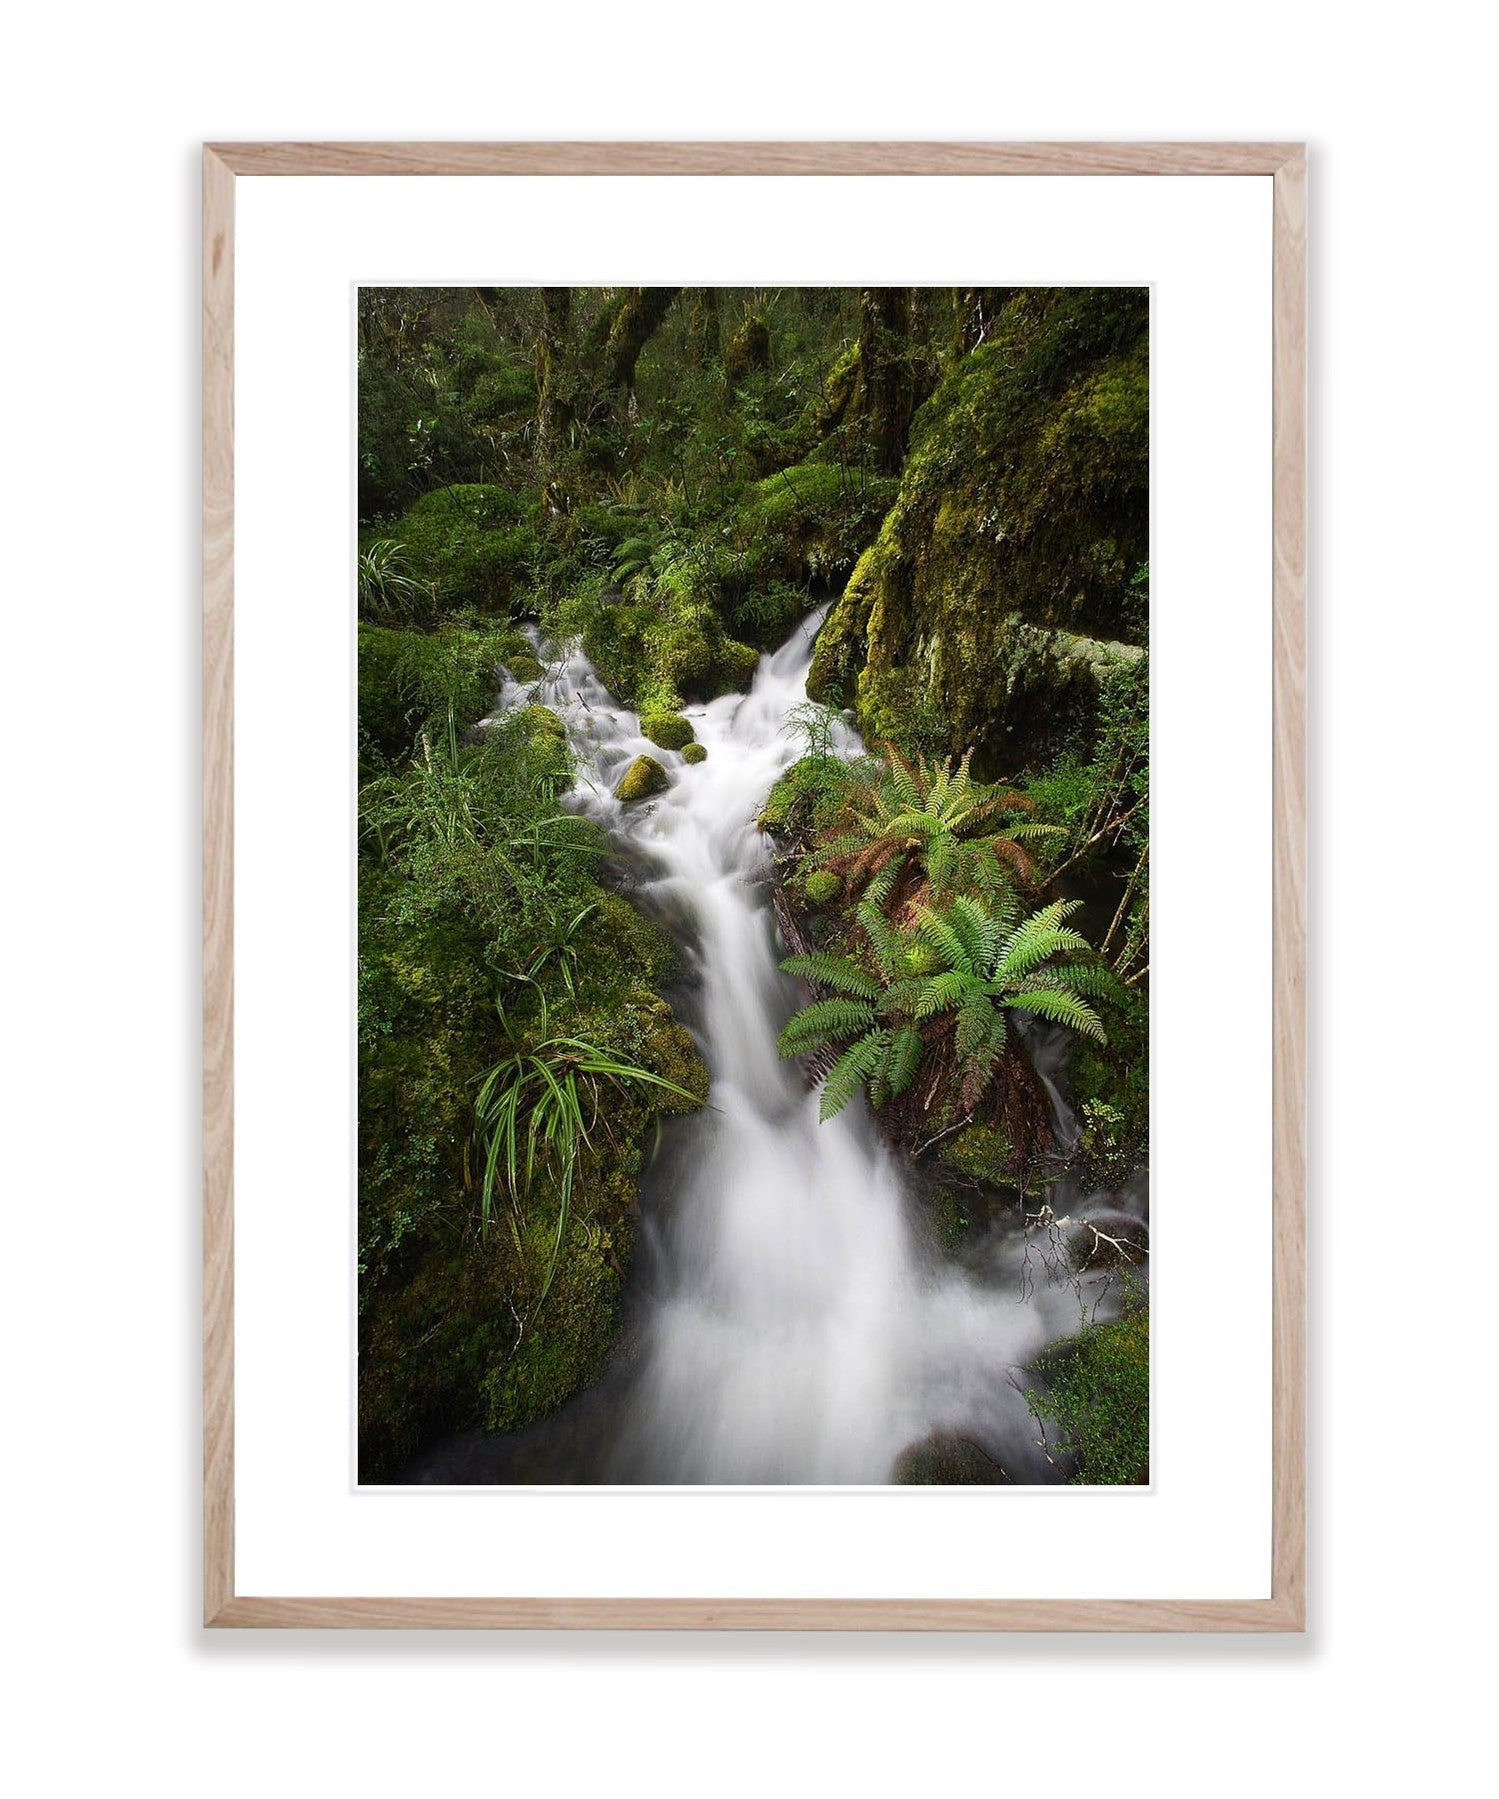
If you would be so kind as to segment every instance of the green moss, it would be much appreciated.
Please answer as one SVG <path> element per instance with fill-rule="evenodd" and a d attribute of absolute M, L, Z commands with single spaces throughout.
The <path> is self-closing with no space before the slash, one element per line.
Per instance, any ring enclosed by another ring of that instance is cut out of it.
<path fill-rule="evenodd" d="M 512 716 L 534 737 L 548 738 L 560 742 L 566 742 L 566 727 L 556 711 L 544 705 L 534 704 L 518 709 Z"/>
<path fill-rule="evenodd" d="M 813 697 L 857 708 L 864 729 L 914 752 L 976 748 L 975 770 L 1037 766 L 1090 732 L 1102 674 L 1135 654 L 1147 623 L 1131 583 L 1148 555 L 1148 308 L 1143 290 L 1076 289 L 1023 292 L 1008 303 L 988 341 L 960 361 L 916 417 L 897 499 L 823 626 L 808 684 Z"/>
<path fill-rule="evenodd" d="M 1003 1188 L 1018 1188 L 1018 1178 L 1013 1171 L 1015 1158 L 1013 1146 L 1003 1132 L 988 1126 L 970 1125 L 949 1141 L 943 1152 L 944 1160 L 972 1179 Z"/>
<path fill-rule="evenodd" d="M 512 654 L 506 658 L 505 666 L 515 681 L 522 684 L 533 683 L 540 679 L 543 671 L 540 663 L 533 655 L 523 652 Z"/>
<path fill-rule="evenodd" d="M 698 764 L 706 760 L 708 755 L 707 748 L 699 742 L 693 741 L 684 745 L 681 754 L 684 762 L 688 764 Z"/>
<path fill-rule="evenodd" d="M 668 778 L 662 765 L 653 758 L 641 755 L 634 760 L 614 790 L 615 797 L 624 803 L 634 802 L 662 792 L 668 785 Z"/>
<path fill-rule="evenodd" d="M 437 632 L 389 629 L 361 623 L 358 629 L 358 714 L 361 760 L 367 767 L 408 754 L 422 728 L 446 730 L 449 712 L 460 732 L 487 713 L 498 691 L 502 637 L 491 628 L 477 630 L 449 624 Z"/>
<path fill-rule="evenodd" d="M 832 871 L 824 869 L 811 869 L 802 878 L 802 889 L 808 901 L 815 905 L 822 905 L 838 897 L 842 890 L 842 878 Z"/>
<path fill-rule="evenodd" d="M 1072 1484 L 1104 1485 L 1149 1483 L 1149 1315 L 1143 1301 L 1137 1300 L 1115 1322 L 1090 1326 L 1043 1353 L 1035 1367 L 1047 1384 L 1043 1390 L 1026 1392 L 1033 1414 L 1055 1428 L 1051 1445 L 1077 1457 Z"/>
<path fill-rule="evenodd" d="M 645 713 L 641 719 L 641 731 L 644 736 L 659 747 L 669 750 L 680 750 L 693 740 L 695 734 L 692 724 L 679 713 L 671 712 Z"/>
<path fill-rule="evenodd" d="M 388 533 L 401 546 L 410 577 L 435 592 L 439 605 L 448 611 L 471 606 L 487 613 L 504 612 L 525 585 L 527 573 L 539 551 L 539 538 L 529 507 L 508 489 L 485 484 L 459 484 L 436 489 L 419 499 Z"/>

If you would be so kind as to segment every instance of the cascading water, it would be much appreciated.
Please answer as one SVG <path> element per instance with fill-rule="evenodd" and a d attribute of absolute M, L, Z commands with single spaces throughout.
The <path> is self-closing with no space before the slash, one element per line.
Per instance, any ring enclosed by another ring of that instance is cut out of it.
<path fill-rule="evenodd" d="M 596 819 L 637 874 L 631 898 L 673 930 L 695 977 L 684 1011 L 713 1077 L 709 1109 L 674 1123 L 642 1193 L 642 1225 L 631 1271 L 629 1347 L 602 1382 L 551 1421 L 510 1440 L 469 1435 L 428 1452 L 410 1478 L 427 1481 L 588 1481 L 661 1483 L 886 1483 L 902 1450 L 938 1432 L 962 1438 L 1013 1482 L 1056 1480 L 1024 1402 L 1022 1366 L 1079 1322 L 1078 1291 L 1037 1277 L 1021 1232 L 998 1233 L 980 1264 L 960 1269 L 939 1259 L 919 1227 L 901 1165 L 878 1139 L 861 1104 L 822 1124 L 801 1067 L 778 1059 L 776 1035 L 800 1000 L 795 982 L 783 975 L 770 902 L 770 847 L 754 820 L 773 782 L 799 752 L 786 716 L 803 699 L 819 612 L 760 663 L 750 693 L 724 696 L 690 713 L 707 760 L 691 766 L 642 737 L 639 716 L 617 705 L 579 650 L 564 657 L 533 688 L 506 687 L 500 707 L 534 698 L 562 715 L 582 769 L 574 803 Z M 622 806 L 612 791 L 628 764 L 645 753 L 667 766 L 671 786 L 653 801 Z M 839 752 L 858 753 L 858 737 L 840 726 Z"/>

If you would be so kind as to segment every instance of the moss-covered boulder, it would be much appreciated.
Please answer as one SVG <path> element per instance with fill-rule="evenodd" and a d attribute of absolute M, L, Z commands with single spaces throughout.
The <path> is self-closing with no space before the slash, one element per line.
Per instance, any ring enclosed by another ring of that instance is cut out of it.
<path fill-rule="evenodd" d="M 950 1431 L 938 1431 L 904 1449 L 897 1458 L 891 1476 L 892 1484 L 976 1485 L 1005 1484 L 1007 1477 L 1002 1467 L 973 1440 Z"/>
<path fill-rule="evenodd" d="M 697 764 L 706 760 L 708 755 L 707 747 L 695 740 L 685 744 L 681 752 L 683 761 L 688 764 Z"/>
<path fill-rule="evenodd" d="M 526 575 L 538 552 L 539 539 L 532 510 L 509 489 L 487 484 L 457 484 L 433 490 L 415 503 L 388 534 L 400 548 L 409 577 L 435 594 L 443 611 L 471 608 L 488 613 L 503 612 L 525 583 Z"/>
<path fill-rule="evenodd" d="M 812 869 L 805 874 L 802 881 L 802 889 L 808 901 L 816 906 L 826 904 L 838 896 L 842 889 L 842 881 L 839 875 L 829 869 Z"/>
<path fill-rule="evenodd" d="M 680 751 L 694 739 L 695 734 L 691 722 L 679 713 L 671 712 L 654 712 L 644 714 L 641 719 L 641 732 L 647 739 L 663 749 Z"/>
<path fill-rule="evenodd" d="M 1148 629 L 1140 572 L 1148 559 L 1148 301 L 1144 289 L 1022 291 L 1009 301 L 985 343 L 960 361 L 917 416 L 897 498 L 872 545 L 865 551 L 820 634 L 808 687 L 815 698 L 855 708 L 866 734 L 927 752 L 980 748 L 976 766 L 1011 769 L 1040 763 L 1089 732 L 1101 676 L 1139 656 Z"/>
<path fill-rule="evenodd" d="M 634 760 L 614 790 L 615 797 L 623 803 L 629 803 L 650 797 L 665 790 L 669 783 L 665 769 L 654 758 L 642 755 Z"/>
<path fill-rule="evenodd" d="M 984 1125 L 969 1125 L 949 1140 L 943 1152 L 943 1160 L 970 1179 L 998 1188 L 1019 1190 L 1020 1182 L 1015 1171 L 1015 1152 L 1007 1136 L 1000 1130 Z"/>
<path fill-rule="evenodd" d="M 530 684 L 539 680 L 543 671 L 539 660 L 533 655 L 525 653 L 517 653 L 508 657 L 504 665 L 506 669 L 515 681 L 522 684 Z"/>

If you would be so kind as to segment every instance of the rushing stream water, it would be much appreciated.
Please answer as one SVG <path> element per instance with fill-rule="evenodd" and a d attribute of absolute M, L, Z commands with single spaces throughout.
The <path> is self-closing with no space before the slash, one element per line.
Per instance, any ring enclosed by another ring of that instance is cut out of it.
<path fill-rule="evenodd" d="M 616 704 L 579 650 L 552 666 L 536 688 L 507 687 L 501 706 L 535 698 L 562 715 L 581 766 L 575 805 L 599 821 L 634 877 L 630 898 L 673 931 L 688 971 L 677 1010 L 693 1030 L 712 1077 L 709 1109 L 672 1123 L 642 1189 L 642 1221 L 630 1270 L 625 1350 L 602 1381 L 551 1420 L 511 1439 L 471 1434 L 430 1448 L 408 1478 L 427 1482 L 886 1483 L 901 1451 L 939 1431 L 964 1439 L 1014 1482 L 1055 1481 L 1023 1399 L 1024 1364 L 1079 1323 L 1079 1293 L 1065 1282 L 1048 1282 L 1019 1229 L 996 1232 L 962 1269 L 938 1256 L 923 1230 L 901 1165 L 879 1141 L 861 1103 L 823 1124 L 801 1066 L 778 1059 L 776 1034 L 800 1001 L 796 983 L 784 975 L 771 907 L 770 845 L 754 822 L 773 781 L 801 749 L 786 716 L 802 700 L 819 614 L 812 615 L 777 652 L 762 657 L 751 689 L 688 710 L 708 759 L 693 766 L 641 736 L 638 716 Z M 639 754 L 651 754 L 669 771 L 670 788 L 654 800 L 623 807 L 611 790 Z M 858 753 L 858 738 L 844 729 L 840 750 Z"/>

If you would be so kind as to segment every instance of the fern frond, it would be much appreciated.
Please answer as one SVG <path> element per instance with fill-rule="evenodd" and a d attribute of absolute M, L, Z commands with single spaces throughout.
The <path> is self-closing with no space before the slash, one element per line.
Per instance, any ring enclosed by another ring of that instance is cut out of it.
<path fill-rule="evenodd" d="M 1086 1002 L 1072 993 L 1058 988 L 1041 988 L 1006 996 L 1000 1001 L 1002 1005 L 1065 1025 L 1101 1044 L 1106 1044 L 1107 1038 L 1101 1020 Z"/>
<path fill-rule="evenodd" d="M 891 1032 L 882 1029 L 871 1033 L 862 1038 L 843 1054 L 835 1064 L 824 1083 L 819 1108 L 819 1119 L 825 1122 L 841 1110 L 854 1096 L 880 1065 L 891 1039 Z"/>
<path fill-rule="evenodd" d="M 875 1015 L 872 1005 L 851 998 L 835 997 L 812 1002 L 793 1016 L 779 1034 L 778 1049 L 782 1058 L 791 1057 L 856 1034 L 873 1024 Z"/>
<path fill-rule="evenodd" d="M 940 952 L 952 968 L 970 976 L 977 972 L 963 938 L 954 926 L 950 915 L 924 905 L 918 908 L 918 937 Z"/>
<path fill-rule="evenodd" d="M 925 981 L 915 997 L 911 1011 L 918 1018 L 932 1017 L 957 1005 L 970 986 L 970 979 L 959 971 L 950 971 Z"/>
<path fill-rule="evenodd" d="M 810 954 L 793 956 L 782 961 L 780 965 L 782 972 L 800 977 L 862 1000 L 874 1000 L 881 992 L 881 986 L 849 959 L 824 952 L 815 952 Z"/>
<path fill-rule="evenodd" d="M 966 1061 L 976 1051 L 990 1042 L 994 1020 L 998 1015 L 989 997 L 980 992 L 969 992 L 962 997 L 957 1008 L 957 1025 L 954 1044 L 955 1052 L 959 1059 Z"/>
<path fill-rule="evenodd" d="M 879 909 L 879 904 L 870 893 L 856 908 L 855 916 L 871 945 L 881 968 L 889 971 L 900 948 L 900 935 Z"/>
<path fill-rule="evenodd" d="M 1064 945 L 1059 940 L 1063 935 L 1088 947 L 1075 931 L 1061 932 L 1062 920 L 1079 910 L 1080 902 L 1059 900 L 1034 913 L 1011 932 L 1004 945 L 993 978 L 1002 981 L 1019 979 Z"/>
<path fill-rule="evenodd" d="M 919 1032 L 911 1027 L 905 1027 L 894 1033 L 886 1061 L 885 1070 L 890 1093 L 897 1098 L 908 1089 L 918 1070 L 924 1045 Z"/>

